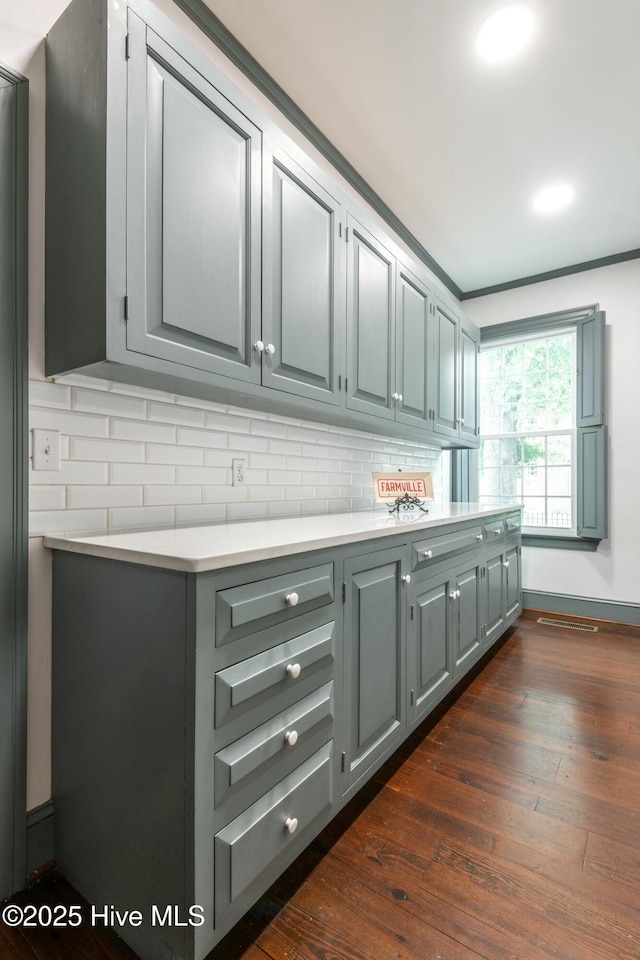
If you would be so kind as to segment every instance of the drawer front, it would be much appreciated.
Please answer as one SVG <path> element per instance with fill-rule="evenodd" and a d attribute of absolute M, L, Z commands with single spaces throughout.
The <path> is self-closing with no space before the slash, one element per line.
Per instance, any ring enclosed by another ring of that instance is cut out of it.
<path fill-rule="evenodd" d="M 479 546 L 483 538 L 480 526 L 444 535 L 430 537 L 412 544 L 412 569 L 417 570 L 444 559 L 452 557 L 456 554 L 470 549 Z"/>
<path fill-rule="evenodd" d="M 521 516 L 519 515 L 515 515 L 507 517 L 505 521 L 506 529 L 507 533 L 510 534 L 520 531 L 521 527 Z"/>
<path fill-rule="evenodd" d="M 219 672 L 215 675 L 215 724 L 219 727 L 244 711 L 252 708 L 267 699 L 288 690 L 302 678 L 333 662 L 335 658 L 335 621 L 324 625 Z"/>
<path fill-rule="evenodd" d="M 265 791 L 261 781 L 266 769 L 271 772 L 275 765 L 286 764 L 289 770 L 298 765 L 310 751 L 307 745 L 313 737 L 322 733 L 324 740 L 332 736 L 335 713 L 334 694 L 334 683 L 331 681 L 215 755 L 214 778 L 215 807 L 218 807 L 241 790 L 255 788 L 247 803 Z M 285 767 L 275 779 L 279 779 L 288 771 Z"/>
<path fill-rule="evenodd" d="M 249 633 L 260 630 L 269 625 L 330 603 L 334 600 L 334 569 L 332 563 L 300 571 L 254 582 L 220 591 L 216 598 L 216 646 L 221 646 Z"/>
<path fill-rule="evenodd" d="M 333 797 L 332 756 L 332 743 L 329 742 L 279 784 L 235 819 L 215 836 L 215 920 L 218 925 L 234 904 L 260 877 L 263 872 L 294 848 L 299 851 L 306 841 L 309 828 L 318 817 L 331 806 Z"/>
<path fill-rule="evenodd" d="M 506 527 L 504 519 L 497 519 L 489 522 L 483 526 L 483 533 L 485 542 L 488 543 L 499 539 L 504 536 Z"/>

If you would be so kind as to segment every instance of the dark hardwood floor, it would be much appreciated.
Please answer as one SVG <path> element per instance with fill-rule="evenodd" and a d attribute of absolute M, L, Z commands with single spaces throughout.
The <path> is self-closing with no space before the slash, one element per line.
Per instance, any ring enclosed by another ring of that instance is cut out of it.
<path fill-rule="evenodd" d="M 524 613 L 502 646 L 452 706 L 414 735 L 270 890 L 211 955 L 210 960 L 541 960 L 637 960 L 640 953 L 640 887 L 639 676 L 640 628 L 598 622 L 596 635 L 539 625 L 534 611 Z M 0 926 L 0 958 L 6 960 L 133 960 L 134 955 L 112 933 L 83 925 L 76 930 L 10 929 Z M 13 899 L 20 903 L 78 903 L 78 895 L 55 872 Z"/>

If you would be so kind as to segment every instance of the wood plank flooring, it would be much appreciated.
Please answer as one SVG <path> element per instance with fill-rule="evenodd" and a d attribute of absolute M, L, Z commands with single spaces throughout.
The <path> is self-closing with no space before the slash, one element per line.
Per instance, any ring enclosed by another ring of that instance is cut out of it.
<path fill-rule="evenodd" d="M 499 650 L 453 704 L 417 731 L 278 881 L 210 956 L 210 960 L 612 960 L 637 960 L 640 953 L 640 782 L 639 774 L 640 628 L 598 622 L 599 633 L 591 634 L 536 624 L 537 612 L 526 611 Z M 76 930 L 49 931 L 0 928 L 0 958 L 10 960 L 134 960 L 134 955 L 111 933 L 84 925 Z M 76 903 L 79 896 L 54 873 L 14 899 L 21 903 Z"/>

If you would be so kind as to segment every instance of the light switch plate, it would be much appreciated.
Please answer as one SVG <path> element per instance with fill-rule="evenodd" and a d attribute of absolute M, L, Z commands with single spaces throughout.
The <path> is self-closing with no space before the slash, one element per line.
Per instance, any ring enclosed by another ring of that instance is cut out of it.
<path fill-rule="evenodd" d="M 60 471 L 60 433 L 56 430 L 32 429 L 32 459 L 34 471 Z"/>

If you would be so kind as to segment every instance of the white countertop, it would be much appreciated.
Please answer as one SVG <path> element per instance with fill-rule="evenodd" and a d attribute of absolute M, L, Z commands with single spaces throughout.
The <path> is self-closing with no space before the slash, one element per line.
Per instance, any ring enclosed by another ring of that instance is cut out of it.
<path fill-rule="evenodd" d="M 429 514 L 407 513 L 391 516 L 385 506 L 372 510 L 253 521 L 84 536 L 51 535 L 44 538 L 45 547 L 145 565 L 195 573 L 393 535 L 407 529 L 425 530 L 454 522 L 484 518 L 506 511 L 520 509 L 522 504 L 515 502 L 496 507 L 489 507 L 474 503 L 429 503 Z"/>

